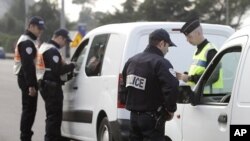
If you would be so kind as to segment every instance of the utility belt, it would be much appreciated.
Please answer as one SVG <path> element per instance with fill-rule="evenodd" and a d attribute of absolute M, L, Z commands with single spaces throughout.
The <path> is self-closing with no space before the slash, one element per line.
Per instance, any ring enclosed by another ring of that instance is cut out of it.
<path fill-rule="evenodd" d="M 40 88 L 45 88 L 43 87 L 48 86 L 54 88 L 55 88 L 59 86 L 62 86 L 57 82 L 49 80 L 40 80 L 42 79 L 38 80 L 39 89 Z"/>
<path fill-rule="evenodd" d="M 147 115 L 153 118 L 156 118 L 157 114 L 157 111 L 143 112 L 135 111 L 131 111 L 132 114 L 139 115 Z"/>

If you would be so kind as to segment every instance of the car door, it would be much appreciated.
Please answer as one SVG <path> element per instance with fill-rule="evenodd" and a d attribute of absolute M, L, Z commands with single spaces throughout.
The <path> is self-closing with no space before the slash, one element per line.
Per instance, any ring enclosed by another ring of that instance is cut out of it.
<path fill-rule="evenodd" d="M 182 116 L 183 136 L 183 140 L 188 141 L 224 141 L 222 140 L 229 141 L 229 131 L 232 105 L 231 94 L 233 94 L 234 88 L 236 82 L 235 79 L 237 76 L 238 72 L 237 72 L 240 60 L 241 60 L 241 53 L 242 47 L 246 42 L 246 38 L 242 37 L 228 42 L 225 46 L 229 46 L 217 55 L 204 74 L 196 86 L 194 96 L 198 98 L 197 103 L 189 104 L 185 104 L 184 111 Z M 221 89 L 217 89 L 213 88 L 211 84 L 218 79 L 218 70 L 222 70 L 223 86 Z"/>
<path fill-rule="evenodd" d="M 80 71 L 84 70 L 85 68 L 81 69 L 83 68 L 81 67 L 86 57 L 86 46 L 88 46 L 89 39 L 85 39 L 78 47 L 75 52 L 73 56 L 72 57 L 71 61 L 76 62 L 77 67 L 74 70 L 73 76 L 71 80 L 65 83 L 64 88 L 63 86 L 64 96 L 64 102 L 63 106 L 64 114 L 63 120 L 67 121 L 71 120 L 67 113 L 67 111 L 70 111 L 74 106 L 74 98 L 75 98 L 77 93 L 79 90 L 79 79 L 81 79 L 79 75 Z"/>
<path fill-rule="evenodd" d="M 250 73 L 250 54 L 249 41 L 248 44 L 245 46 L 244 51 L 247 54 L 244 54 L 245 56 L 242 61 L 241 66 L 239 73 L 237 85 L 235 91 L 234 90 L 235 95 L 233 100 L 232 115 L 231 121 L 231 125 L 250 125 L 250 119 L 249 121 L 250 113 L 250 88 L 249 83 Z"/>

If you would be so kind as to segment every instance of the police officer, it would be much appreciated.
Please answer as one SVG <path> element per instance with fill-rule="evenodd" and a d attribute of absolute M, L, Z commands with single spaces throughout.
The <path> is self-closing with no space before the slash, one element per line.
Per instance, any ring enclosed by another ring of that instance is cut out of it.
<path fill-rule="evenodd" d="M 60 131 L 62 119 L 63 94 L 62 86 L 64 82 L 62 75 L 66 74 L 72 71 L 75 67 L 74 63 L 66 64 L 63 60 L 60 54 L 59 49 L 63 47 L 68 44 L 71 40 L 66 29 L 59 29 L 54 32 L 52 39 L 48 42 L 42 44 L 38 51 L 37 70 L 37 75 L 39 82 L 39 88 L 41 95 L 45 102 L 46 116 L 46 128 L 45 141 L 61 141 L 61 131 Z"/>
<path fill-rule="evenodd" d="M 163 57 L 168 51 L 169 46 L 176 46 L 171 40 L 169 34 L 163 29 L 157 29 L 150 34 L 149 39 L 149 44 L 143 52 L 136 55 L 129 59 L 126 63 L 122 72 L 124 83 L 121 88 L 120 95 L 121 97 L 125 97 L 126 107 L 130 112 L 131 110 L 130 121 L 131 126 L 130 133 L 130 141 L 143 141 L 144 138 L 150 141 L 164 141 L 165 121 L 167 120 L 166 115 L 169 115 L 168 120 L 172 119 L 173 115 L 176 110 L 177 90 L 179 82 L 176 78 L 176 74 L 171 63 Z"/>
<path fill-rule="evenodd" d="M 18 84 L 22 92 L 22 106 L 21 123 L 20 128 L 21 132 L 20 139 L 23 141 L 31 141 L 31 138 L 33 134 L 33 132 L 31 129 L 33 125 L 35 117 L 37 105 L 37 80 L 36 75 L 35 62 L 37 51 L 37 41 L 36 43 L 37 38 L 41 35 L 44 29 L 45 25 L 44 21 L 41 17 L 35 16 L 31 18 L 30 17 L 28 24 L 28 26 L 24 34 L 22 34 L 18 40 L 15 48 L 14 65 L 14 72 L 17 76 Z"/>
<path fill-rule="evenodd" d="M 217 52 L 217 50 L 212 43 L 211 43 L 205 38 L 204 37 L 202 28 L 200 24 L 199 19 L 195 18 L 191 19 L 185 23 L 182 27 L 180 31 L 185 35 L 189 43 L 195 46 L 197 45 L 197 49 L 193 56 L 193 61 L 192 65 L 191 65 L 188 73 L 182 74 L 180 76 L 180 80 L 181 78 L 184 82 L 188 82 L 189 86 L 193 86 L 196 84 L 208 65 L 211 61 Z M 213 78 L 213 87 L 217 88 L 221 88 L 223 87 L 222 76 L 222 70 L 218 67 L 216 72 L 217 74 L 215 78 Z"/>

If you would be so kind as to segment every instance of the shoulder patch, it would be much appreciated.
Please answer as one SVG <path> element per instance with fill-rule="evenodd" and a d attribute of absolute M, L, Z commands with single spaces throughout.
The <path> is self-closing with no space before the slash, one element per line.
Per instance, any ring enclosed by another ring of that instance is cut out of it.
<path fill-rule="evenodd" d="M 169 72 L 175 77 L 176 77 L 176 73 L 173 68 L 169 68 Z"/>
<path fill-rule="evenodd" d="M 33 51 L 32 47 L 27 47 L 26 49 L 26 53 L 30 55 Z"/>
<path fill-rule="evenodd" d="M 59 57 L 57 56 L 53 56 L 53 61 L 56 63 L 60 62 L 59 61 Z"/>

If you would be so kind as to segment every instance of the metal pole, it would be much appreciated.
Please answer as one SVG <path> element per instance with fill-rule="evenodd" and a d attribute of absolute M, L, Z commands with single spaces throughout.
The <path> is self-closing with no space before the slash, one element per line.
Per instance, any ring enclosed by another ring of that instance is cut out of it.
<path fill-rule="evenodd" d="M 65 16 L 64 9 L 64 0 L 61 0 L 61 5 L 60 20 L 60 28 L 66 28 Z M 69 45 L 66 45 L 65 49 L 63 51 L 62 49 L 62 54 L 63 54 L 65 58 L 69 58 L 70 56 L 69 51 L 70 53 L 69 49 Z"/>
<path fill-rule="evenodd" d="M 226 0 L 226 25 L 229 25 L 229 0 Z"/>
<path fill-rule="evenodd" d="M 61 7 L 60 20 L 60 26 L 61 28 L 65 28 L 66 27 L 65 20 L 64 7 L 64 0 L 61 0 Z"/>
<path fill-rule="evenodd" d="M 25 23 L 24 27 L 25 29 L 28 23 L 28 15 L 27 17 L 28 11 L 28 5 L 27 0 L 24 0 L 25 12 Z"/>

